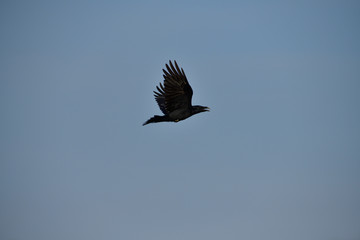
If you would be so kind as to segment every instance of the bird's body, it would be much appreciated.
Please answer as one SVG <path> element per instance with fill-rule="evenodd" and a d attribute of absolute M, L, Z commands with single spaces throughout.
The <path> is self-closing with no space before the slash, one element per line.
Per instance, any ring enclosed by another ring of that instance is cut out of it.
<path fill-rule="evenodd" d="M 209 107 L 197 106 L 192 106 L 191 102 L 193 93 L 193 91 L 187 80 L 186 76 L 182 68 L 180 69 L 174 60 L 175 68 L 171 61 L 169 61 L 169 65 L 166 64 L 166 70 L 163 69 L 164 75 L 164 85 L 160 82 L 160 87 L 156 87 L 158 92 L 154 91 L 155 97 L 160 109 L 164 114 L 163 116 L 156 115 L 148 120 L 142 125 L 145 125 L 150 123 L 161 122 L 177 122 L 185 119 L 195 114 L 202 112 L 209 111 Z"/>

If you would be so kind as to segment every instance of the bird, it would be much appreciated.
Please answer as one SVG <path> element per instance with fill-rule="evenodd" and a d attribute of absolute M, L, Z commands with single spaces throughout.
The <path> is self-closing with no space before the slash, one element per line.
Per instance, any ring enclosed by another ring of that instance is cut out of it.
<path fill-rule="evenodd" d="M 195 105 L 194 107 L 192 104 L 192 99 L 193 91 L 188 81 L 183 68 L 180 69 L 176 61 L 174 59 L 174 66 L 170 59 L 169 64 L 165 64 L 167 70 L 163 69 L 164 84 L 160 82 L 159 86 L 156 86 L 157 91 L 153 91 L 155 99 L 160 109 L 164 115 L 163 116 L 155 115 L 146 121 L 143 126 L 150 123 L 167 122 L 178 122 L 198 113 L 210 111 L 210 108 L 203 106 Z"/>

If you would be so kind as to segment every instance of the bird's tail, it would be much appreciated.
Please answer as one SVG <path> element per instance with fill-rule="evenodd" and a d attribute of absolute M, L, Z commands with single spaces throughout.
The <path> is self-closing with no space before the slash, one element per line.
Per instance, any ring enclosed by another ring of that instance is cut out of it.
<path fill-rule="evenodd" d="M 168 117 L 168 116 L 165 115 L 165 116 L 154 115 L 153 117 L 146 121 L 143 125 L 143 126 L 148 124 L 151 123 L 162 122 L 166 121 L 170 121 Z"/>

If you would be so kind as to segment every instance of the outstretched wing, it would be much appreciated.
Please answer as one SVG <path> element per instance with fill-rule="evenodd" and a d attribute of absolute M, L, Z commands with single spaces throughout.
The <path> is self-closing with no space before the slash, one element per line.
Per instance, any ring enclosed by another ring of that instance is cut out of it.
<path fill-rule="evenodd" d="M 166 116 L 168 113 L 166 109 L 165 100 L 165 92 L 161 89 L 165 89 L 164 88 L 160 82 L 160 88 L 158 87 L 156 87 L 158 91 L 159 92 L 154 91 L 154 95 L 156 102 L 157 102 L 160 109 Z"/>
<path fill-rule="evenodd" d="M 177 64 L 174 60 L 175 68 L 171 61 L 169 61 L 169 65 L 166 64 L 167 71 L 163 69 L 164 75 L 163 74 L 164 80 L 164 86 L 160 82 L 160 87 L 156 87 L 158 92 L 154 91 L 155 95 L 154 95 L 157 102 L 161 110 L 165 115 L 177 109 L 191 108 L 191 102 L 193 91 L 187 80 L 186 76 L 183 69 L 180 70 L 179 66 Z"/>

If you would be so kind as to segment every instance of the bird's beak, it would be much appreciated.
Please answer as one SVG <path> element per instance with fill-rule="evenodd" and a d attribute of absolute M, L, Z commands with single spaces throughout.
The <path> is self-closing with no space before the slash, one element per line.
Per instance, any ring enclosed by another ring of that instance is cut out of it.
<path fill-rule="evenodd" d="M 204 111 L 205 110 L 206 111 L 210 111 L 210 108 L 209 107 L 205 107 Z"/>

